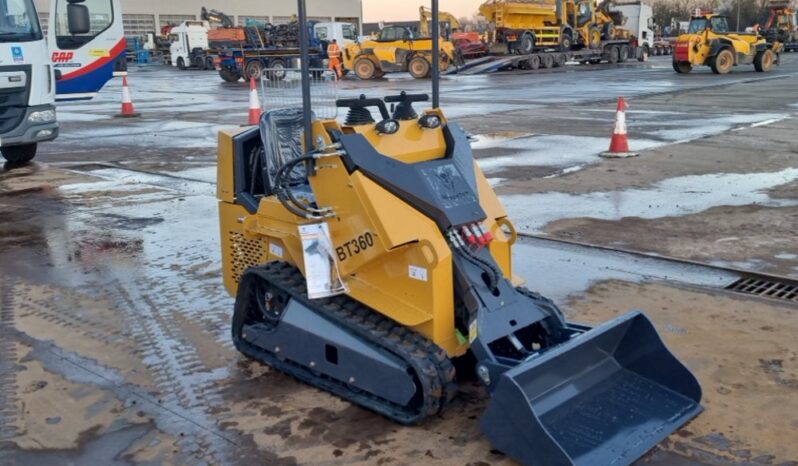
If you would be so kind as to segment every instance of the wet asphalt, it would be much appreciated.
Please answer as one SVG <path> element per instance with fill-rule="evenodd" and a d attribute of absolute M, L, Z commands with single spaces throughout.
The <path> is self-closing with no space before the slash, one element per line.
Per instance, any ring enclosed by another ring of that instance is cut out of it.
<path fill-rule="evenodd" d="M 486 397 L 473 381 L 467 383 L 449 411 L 420 427 L 401 427 L 241 358 L 228 338 L 232 301 L 222 287 L 215 191 L 216 132 L 246 123 L 248 86 L 222 82 L 214 72 L 182 72 L 162 66 L 133 66 L 129 80 L 139 119 L 118 119 L 120 83 L 112 81 L 93 101 L 58 105 L 63 132 L 57 141 L 41 146 L 35 164 L 0 169 L 0 464 L 367 464 L 512 465 L 479 435 L 477 421 Z M 703 69 L 687 76 L 675 75 L 666 56 L 617 66 L 567 66 L 563 69 L 443 78 L 442 104 L 447 115 L 475 136 L 474 151 L 520 231 L 542 235 L 576 232 L 607 246 L 602 234 L 627 228 L 628 219 L 671 222 L 651 234 L 651 247 L 629 241 L 615 245 L 655 254 L 643 259 L 530 238 L 518 240 L 515 271 L 533 288 L 555 299 L 575 319 L 586 305 L 605 310 L 585 317 L 612 318 L 613 303 L 603 291 L 616 286 L 632 307 L 637 293 L 654 286 L 663 299 L 646 309 L 671 346 L 708 387 L 723 384 L 706 395 L 707 412 L 641 460 L 639 464 L 798 464 L 798 449 L 781 434 L 797 428 L 798 344 L 762 334 L 764 345 L 739 361 L 775 377 L 773 399 L 756 413 L 775 428 L 741 433 L 728 418 L 722 390 L 742 390 L 730 375 L 719 373 L 689 339 L 706 317 L 695 315 L 695 328 L 670 314 L 697 300 L 742 303 L 743 310 L 722 318 L 747 329 L 754 318 L 740 313 L 775 309 L 793 326 L 795 305 L 730 295 L 722 290 L 738 277 L 714 268 L 658 261 L 656 254 L 694 257 L 664 240 L 685 222 L 725 208 L 724 219 L 740 219 L 739 237 L 772 226 L 754 222 L 749 211 L 776 212 L 766 221 L 797 225 L 798 194 L 790 190 L 798 177 L 796 133 L 798 54 L 788 54 L 775 72 L 764 75 L 742 68 L 723 78 Z M 743 259 L 723 253 L 732 245 L 705 228 L 706 235 L 683 240 L 716 245 L 715 261 L 768 270 L 768 261 L 777 262 L 783 275 L 798 273 L 797 242 L 749 248 Z M 607 144 L 618 96 L 630 99 L 628 119 L 633 146 L 642 156 L 625 166 L 596 156 Z M 377 82 L 343 81 L 336 90 L 339 97 L 426 91 L 428 83 L 397 75 Z M 755 170 L 742 160 L 755 156 L 726 141 L 755 134 L 767 155 Z M 260 89 L 267 108 L 281 102 L 268 87 Z M 719 149 L 732 156 L 721 165 L 709 156 Z M 637 174 L 606 179 L 606 169 Z M 574 222 L 605 222 L 580 228 L 559 224 Z M 675 148 L 691 147 L 689 163 Z M 319 96 L 329 101 L 333 91 L 319 88 Z M 766 321 L 760 326 L 779 328 L 779 321 Z"/>

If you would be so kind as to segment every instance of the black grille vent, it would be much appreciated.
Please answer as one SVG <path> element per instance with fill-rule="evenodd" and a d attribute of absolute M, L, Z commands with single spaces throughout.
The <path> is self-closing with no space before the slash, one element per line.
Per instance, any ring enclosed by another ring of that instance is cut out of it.
<path fill-rule="evenodd" d="M 738 292 L 763 297 L 798 303 L 798 285 L 795 284 L 757 278 L 741 278 L 730 285 L 725 289 Z"/>

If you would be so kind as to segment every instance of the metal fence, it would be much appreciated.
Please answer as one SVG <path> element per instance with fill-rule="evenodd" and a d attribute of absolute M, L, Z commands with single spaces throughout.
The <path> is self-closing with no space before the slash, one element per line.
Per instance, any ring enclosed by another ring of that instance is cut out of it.
<path fill-rule="evenodd" d="M 300 68 L 265 68 L 261 76 L 261 83 L 262 109 L 267 110 L 282 108 L 302 108 L 302 95 L 301 72 Z M 337 97 L 337 89 L 338 83 L 336 74 L 329 69 L 311 68 L 310 73 L 310 89 L 312 109 L 316 117 L 320 119 L 333 119 L 337 117 L 337 108 L 335 104 Z"/>

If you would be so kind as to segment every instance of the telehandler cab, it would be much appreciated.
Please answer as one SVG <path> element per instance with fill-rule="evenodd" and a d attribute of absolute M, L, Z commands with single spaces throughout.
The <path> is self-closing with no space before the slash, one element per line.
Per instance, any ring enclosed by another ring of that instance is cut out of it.
<path fill-rule="evenodd" d="M 412 105 L 429 100 L 425 93 L 339 99 L 335 105 L 348 111 L 345 121 L 316 118 L 311 103 L 311 79 L 315 71 L 301 60 L 302 108 L 273 108 L 264 114 L 258 127 L 222 131 L 219 136 L 218 188 L 225 287 L 236 297 L 232 326 L 232 341 L 244 355 L 403 424 L 416 424 L 441 412 L 456 394 L 458 381 L 453 359 L 473 354 L 476 374 L 491 396 L 480 424 L 483 432 L 496 448 L 526 465 L 628 465 L 701 411 L 701 387 L 689 370 L 667 350 L 648 317 L 636 310 L 594 328 L 568 321 L 553 301 L 521 286 L 522 280 L 513 273 L 512 247 L 518 237 L 510 219 L 473 157 L 467 134 L 439 108 L 439 74 L 432 67 L 432 108 L 418 114 Z M 433 62 L 438 63 L 438 1 L 432 0 Z M 304 0 L 298 0 L 300 23 L 307 21 Z"/>
<path fill-rule="evenodd" d="M 773 65 L 778 63 L 778 54 L 781 48 L 779 43 L 769 43 L 757 33 L 730 32 L 726 16 L 701 11 L 697 11 L 690 21 L 687 33 L 679 36 L 675 45 L 672 64 L 675 71 L 680 74 L 689 73 L 694 66 L 706 65 L 710 67 L 715 74 L 728 74 L 737 64 L 753 64 L 757 72 L 769 72 Z"/>

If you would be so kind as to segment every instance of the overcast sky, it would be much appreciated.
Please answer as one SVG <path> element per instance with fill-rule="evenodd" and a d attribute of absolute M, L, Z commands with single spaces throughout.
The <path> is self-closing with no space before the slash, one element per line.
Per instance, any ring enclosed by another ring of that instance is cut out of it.
<path fill-rule="evenodd" d="M 363 0 L 363 8 L 364 22 L 392 21 L 413 20 L 417 20 L 419 15 L 418 10 L 420 5 L 431 6 L 430 0 Z M 440 0 L 439 6 L 442 11 L 446 11 L 458 17 L 468 17 L 477 12 L 478 6 L 485 0 Z"/>

